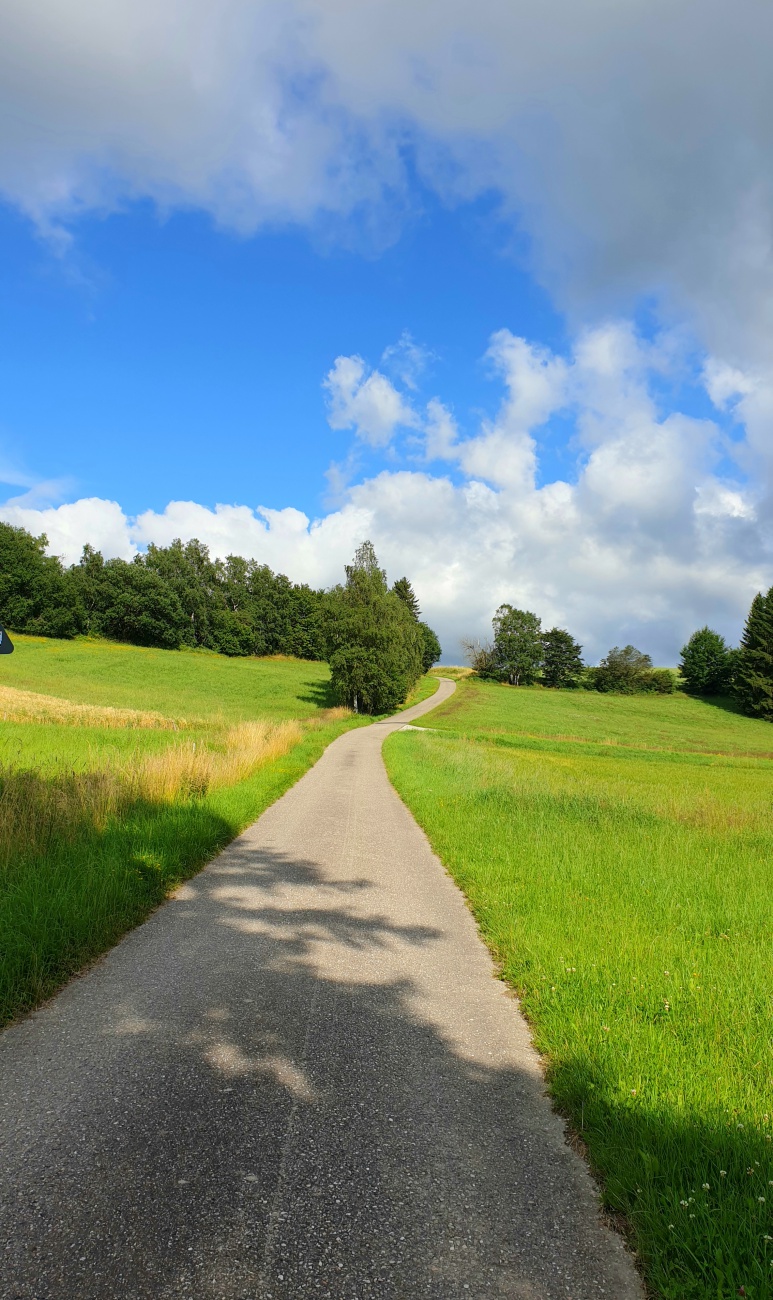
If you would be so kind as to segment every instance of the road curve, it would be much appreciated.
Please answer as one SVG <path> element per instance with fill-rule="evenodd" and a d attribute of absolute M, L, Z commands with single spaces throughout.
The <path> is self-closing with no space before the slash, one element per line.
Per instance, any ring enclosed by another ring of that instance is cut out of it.
<path fill-rule="evenodd" d="M 435 697 L 391 720 L 341 735 L 300 782 L 170 901 L 46 1007 L 0 1036 L 0 1295 L 6 1300 L 269 1300 L 514 1297 L 520 1300 L 641 1300 L 640 1284 L 618 1239 L 600 1224 L 594 1186 L 545 1098 L 538 1062 L 516 1004 L 498 980 L 465 903 L 388 781 L 379 752 L 385 735 L 427 712 L 455 688 L 445 681 Z"/>

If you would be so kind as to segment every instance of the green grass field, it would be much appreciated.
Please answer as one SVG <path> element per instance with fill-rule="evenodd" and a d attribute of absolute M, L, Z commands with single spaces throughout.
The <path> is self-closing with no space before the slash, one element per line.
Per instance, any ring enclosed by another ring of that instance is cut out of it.
<path fill-rule="evenodd" d="M 229 658 L 209 652 L 149 649 L 97 640 L 79 639 L 68 641 L 14 635 L 15 653 L 0 660 L 0 685 L 61 697 L 80 703 L 146 710 L 191 720 L 235 722 L 257 718 L 309 718 L 335 703 L 330 692 L 328 667 L 325 663 L 279 658 Z"/>
<path fill-rule="evenodd" d="M 630 697 L 512 688 L 470 680 L 458 682 L 456 696 L 423 720 L 433 731 L 395 733 L 384 750 L 391 778 L 466 895 L 506 980 L 517 990 L 546 1063 L 551 1094 L 584 1142 L 603 1183 L 606 1206 L 620 1215 L 637 1248 L 652 1294 L 674 1300 L 738 1296 L 773 1297 L 773 742 L 770 725 L 688 697 Z"/>
<path fill-rule="evenodd" d="M 0 705 L 0 790 L 0 1024 L 31 1008 L 148 914 L 178 882 L 193 873 L 297 780 L 336 735 L 361 721 L 332 710 L 327 665 L 290 660 L 230 660 L 219 656 L 147 650 L 92 641 L 61 642 L 17 636 L 14 655 L 0 660 L 0 686 L 33 692 L 31 712 L 48 698 L 104 707 L 109 725 L 93 725 L 90 714 L 77 726 L 41 718 L 22 721 L 7 720 L 14 696 L 6 691 Z M 108 715 L 115 707 L 153 711 L 139 728 Z M 169 727 L 156 715 L 187 720 L 184 727 Z"/>

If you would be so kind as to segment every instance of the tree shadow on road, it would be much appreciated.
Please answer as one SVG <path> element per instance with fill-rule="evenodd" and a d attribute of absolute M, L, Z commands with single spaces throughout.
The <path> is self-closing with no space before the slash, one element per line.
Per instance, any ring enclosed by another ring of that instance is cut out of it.
<path fill-rule="evenodd" d="M 237 841 L 148 925 L 128 936 L 106 959 L 105 972 L 66 990 L 55 1005 L 48 1043 L 57 1044 L 57 1010 L 64 1012 L 55 1098 L 44 1099 L 17 1076 L 4 1101 L 24 1114 L 27 1137 L 6 1165 L 16 1195 L 4 1198 L 2 1234 L 11 1244 L 0 1267 L 3 1294 L 52 1300 L 139 1300 L 189 1296 L 202 1300 L 297 1300 L 301 1297 L 434 1297 L 438 1300 L 485 1295 L 536 1298 L 597 1296 L 606 1243 L 587 1228 L 593 1217 L 593 1192 L 562 1137 L 561 1123 L 543 1103 L 541 1078 L 533 1069 L 493 1066 L 487 1051 L 464 1052 L 432 1018 L 419 980 L 404 973 L 432 959 L 445 939 L 442 930 L 374 914 L 366 879 L 326 877 L 312 861 L 251 849 L 247 837 Z M 67 1034 L 67 1007 L 74 998 L 92 1031 L 82 1043 Z M 49 1120 L 52 1103 L 66 1116 L 61 1130 Z M 10 1035 L 34 1035 L 30 1021 Z M 93 1034 L 104 1044 L 95 1061 Z"/>

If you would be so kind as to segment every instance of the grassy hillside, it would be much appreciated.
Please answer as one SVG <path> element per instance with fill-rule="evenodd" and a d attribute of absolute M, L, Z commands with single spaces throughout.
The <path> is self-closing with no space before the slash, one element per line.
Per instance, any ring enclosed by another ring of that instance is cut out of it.
<path fill-rule="evenodd" d="M 328 666 L 293 660 L 231 660 L 212 655 L 152 650 L 88 641 L 60 642 L 18 636 L 14 655 L 0 662 L 0 1023 L 32 1007 L 149 913 L 174 885 L 200 867 L 300 777 L 339 732 L 360 722 L 342 710 L 330 709 Z"/>
<path fill-rule="evenodd" d="M 202 651 L 167 651 L 85 639 L 66 641 L 15 635 L 15 654 L 0 659 L 0 685 L 64 698 L 79 703 L 149 711 L 190 720 L 244 721 L 253 718 L 307 718 L 334 704 L 329 688 L 330 671 L 325 663 L 284 658 L 266 659 L 230 658 Z"/>
<path fill-rule="evenodd" d="M 517 989 L 547 1063 L 550 1090 L 583 1139 L 603 1180 L 607 1206 L 626 1217 L 654 1293 L 672 1300 L 736 1296 L 773 1297 L 773 970 L 770 957 L 773 934 L 773 728 L 689 697 L 620 697 L 506 687 L 474 681 L 459 682 L 456 695 L 426 719 L 433 731 L 397 733 L 384 749 L 391 778 L 468 897 L 506 979 Z"/>

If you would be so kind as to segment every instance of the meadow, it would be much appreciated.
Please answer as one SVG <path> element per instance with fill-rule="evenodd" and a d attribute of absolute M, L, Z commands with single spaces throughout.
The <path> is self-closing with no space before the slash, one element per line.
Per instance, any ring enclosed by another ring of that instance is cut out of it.
<path fill-rule="evenodd" d="M 504 686 L 460 679 L 455 696 L 423 720 L 431 730 L 394 733 L 386 742 L 385 756 L 391 779 L 467 897 L 504 978 L 517 992 L 545 1061 L 549 1089 L 602 1182 L 605 1206 L 635 1247 L 652 1294 L 672 1300 L 773 1296 L 773 971 L 770 958 L 773 933 L 773 731 L 767 723 L 740 716 L 728 702 L 707 703 L 684 695 L 627 697 Z"/>
<path fill-rule="evenodd" d="M 15 654 L 2 660 L 0 702 L 0 1024 L 32 1008 L 147 915 L 183 879 L 193 873 L 294 783 L 343 729 L 362 722 L 332 704 L 327 665 L 290 659 L 230 660 L 217 655 L 143 649 L 97 641 L 60 642 L 17 635 Z"/>

